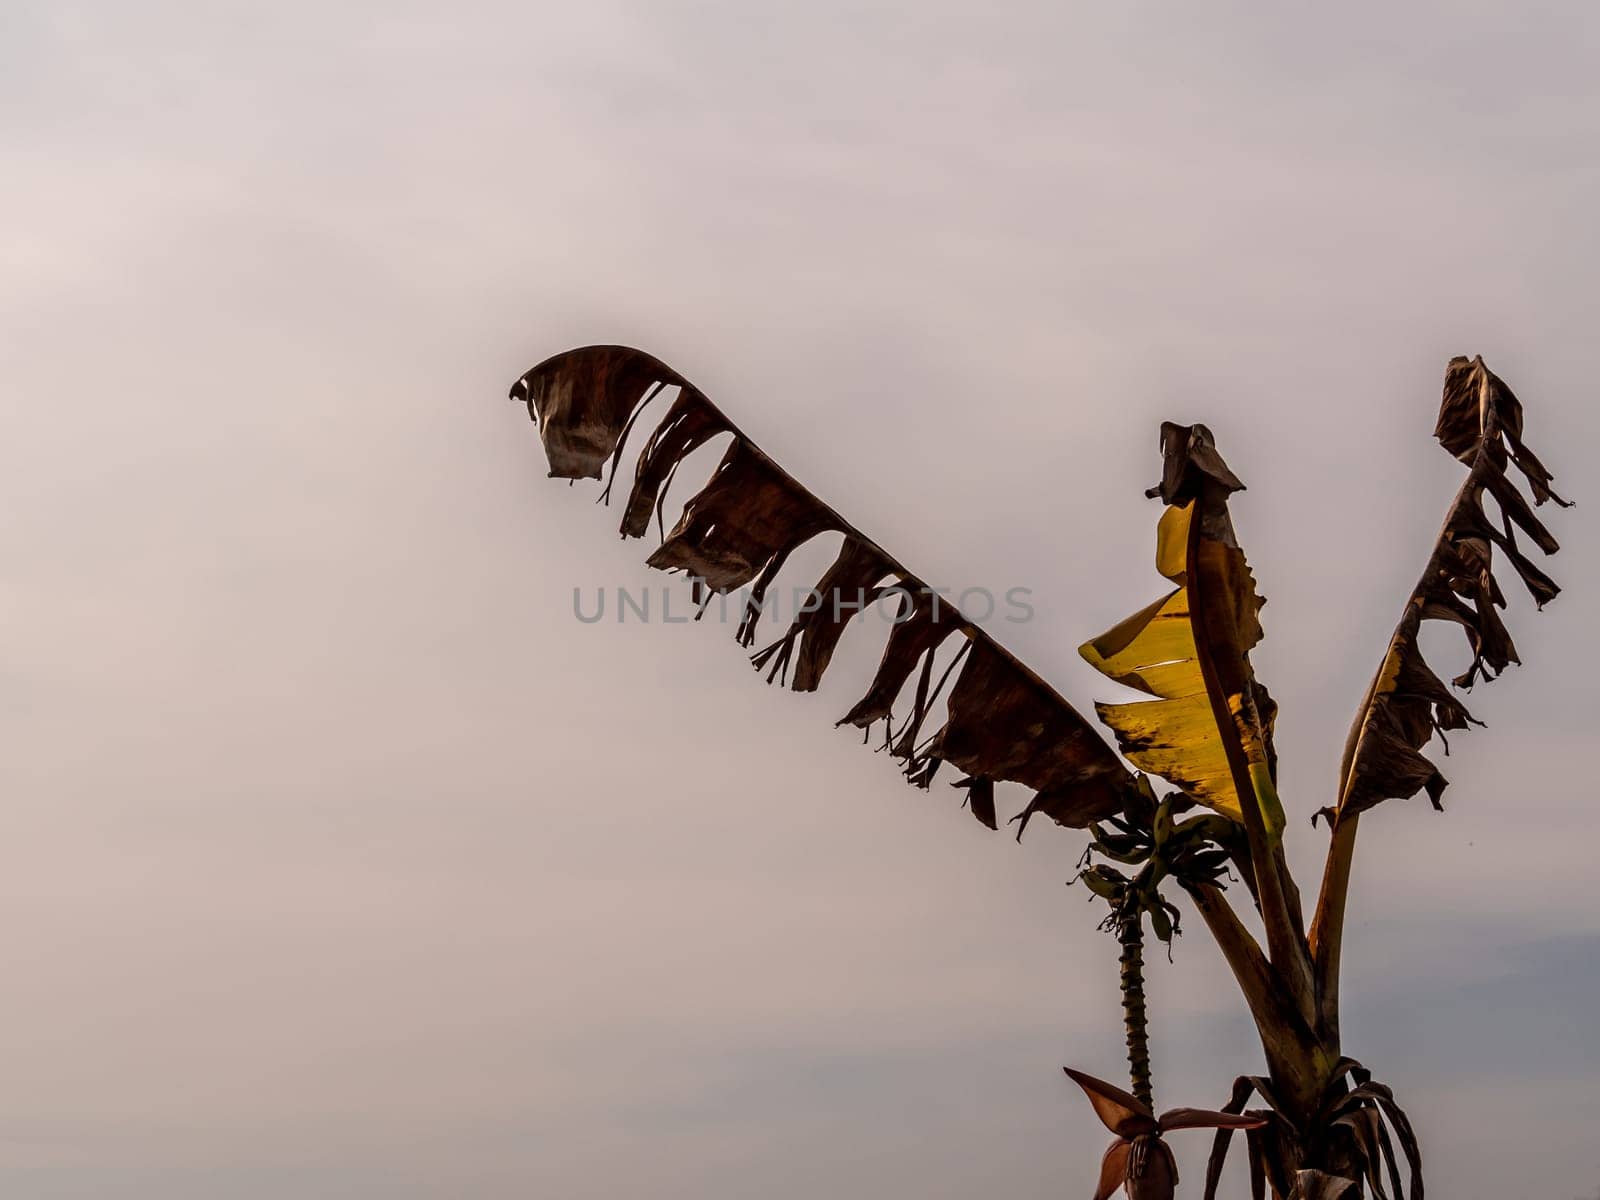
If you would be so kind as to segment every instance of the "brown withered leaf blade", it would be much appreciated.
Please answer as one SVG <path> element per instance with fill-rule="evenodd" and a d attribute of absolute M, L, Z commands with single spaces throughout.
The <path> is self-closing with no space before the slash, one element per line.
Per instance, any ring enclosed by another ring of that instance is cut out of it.
<path fill-rule="evenodd" d="M 1456 688 L 1470 688 L 1478 679 L 1489 680 L 1520 659 L 1498 611 L 1507 603 L 1492 568 L 1498 550 L 1540 608 L 1559 593 L 1559 587 L 1525 554 L 1522 538 L 1545 554 L 1554 554 L 1560 546 L 1532 509 L 1549 501 L 1568 504 L 1550 488 L 1552 476 L 1522 440 L 1524 411 L 1516 396 L 1480 359 L 1457 357 L 1448 365 L 1435 435 L 1444 448 L 1468 466 L 1468 476 L 1451 505 L 1424 572 L 1410 596 L 1347 739 L 1342 768 L 1338 815 L 1356 815 L 1389 798 L 1408 798 L 1424 791 L 1437 808 L 1447 780 L 1422 750 L 1434 736 L 1479 723 L 1423 657 L 1417 640 L 1424 621 L 1448 622 L 1462 629 L 1472 656 L 1468 669 L 1451 681 Z M 1534 500 L 1531 506 L 1507 471 L 1517 466 Z M 1485 508 L 1486 497 L 1499 513 L 1496 521 Z"/>
<path fill-rule="evenodd" d="M 610 459 L 629 418 L 654 384 L 682 385 L 682 380 L 653 360 L 618 347 L 594 347 L 590 352 L 551 359 L 525 374 L 512 388 L 511 397 L 526 404 L 540 431 L 552 478 L 600 478 L 604 464 Z"/>
<path fill-rule="evenodd" d="M 556 355 L 527 371 L 510 390 L 537 424 L 553 477 L 600 478 L 609 462 L 608 499 L 636 421 L 663 388 L 679 389 L 637 456 L 620 526 L 625 538 L 645 534 L 680 464 L 718 435 L 731 434 L 731 442 L 711 477 L 687 502 L 679 519 L 648 559 L 649 566 L 691 576 L 698 594 L 743 592 L 745 609 L 736 635 L 741 645 L 751 646 L 768 591 L 791 553 L 821 533 L 843 534 L 840 553 L 813 590 L 815 604 L 797 615 L 781 638 L 752 655 L 757 668 L 803 692 L 817 688 L 850 621 L 878 601 L 895 600 L 898 610 L 868 692 L 839 721 L 866 731 L 881 727 L 884 747 L 900 760 L 909 780 L 925 788 L 945 761 L 965 774 L 953 782 L 980 823 L 996 827 L 995 782 L 1016 782 L 1035 791 L 1019 822 L 1039 811 L 1065 826 L 1084 827 L 1139 802 L 1136 778 L 1094 728 L 1051 687 L 868 537 L 811 494 L 737 429 L 701 392 L 654 356 L 623 346 L 591 346 Z M 914 680 L 910 712 L 894 713 L 898 696 Z M 961 644 L 941 669 L 935 661 L 952 638 Z M 943 720 L 933 717 L 945 697 Z"/>
<path fill-rule="evenodd" d="M 667 571 L 682 570 L 721 594 L 752 583 L 767 564 L 819 534 L 837 526 L 831 514 L 748 443 L 736 437 L 705 486 L 688 501 L 677 524 L 647 561 L 650 566 Z"/>
<path fill-rule="evenodd" d="M 1085 720 L 988 638 L 976 639 L 949 700 L 947 721 L 933 743 L 930 754 L 975 778 L 1014 781 L 1035 789 L 1035 797 L 1019 816 L 1019 838 L 1033 812 L 1041 812 L 1063 825 L 1080 829 L 1122 810 L 1129 774 Z"/>
<path fill-rule="evenodd" d="M 878 584 L 893 571 L 890 563 L 875 546 L 847 535 L 835 560 L 814 589 L 823 601 L 798 614 L 783 637 L 751 658 L 758 670 L 773 660 L 768 674 L 785 671 L 797 643 L 793 689 L 804 692 L 815 691 L 850 618 L 882 596 Z"/>

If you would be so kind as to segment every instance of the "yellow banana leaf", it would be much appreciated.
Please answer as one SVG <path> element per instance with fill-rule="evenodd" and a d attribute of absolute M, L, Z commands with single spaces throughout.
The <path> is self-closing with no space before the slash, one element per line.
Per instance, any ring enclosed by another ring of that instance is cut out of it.
<path fill-rule="evenodd" d="M 1246 798 L 1261 811 L 1265 827 L 1276 838 L 1285 823 L 1273 780 L 1270 744 L 1271 701 L 1253 678 L 1245 655 L 1261 636 L 1255 610 L 1261 605 L 1241 551 L 1209 529 L 1195 527 L 1196 500 L 1167 507 L 1158 526 L 1157 571 L 1178 585 L 1172 592 L 1079 648 L 1084 658 L 1109 678 L 1158 698 L 1153 701 L 1095 705 L 1100 719 L 1116 733 L 1122 753 L 1139 768 L 1164 778 L 1201 803 L 1241 822 Z"/>

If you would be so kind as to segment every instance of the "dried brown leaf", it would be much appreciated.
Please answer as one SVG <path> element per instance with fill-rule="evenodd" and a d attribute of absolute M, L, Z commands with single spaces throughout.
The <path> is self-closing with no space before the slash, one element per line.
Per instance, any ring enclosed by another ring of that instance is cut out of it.
<path fill-rule="evenodd" d="M 703 394 L 656 358 L 625 346 L 592 346 L 554 356 L 527 372 L 511 390 L 536 421 L 553 476 L 597 479 L 609 460 L 614 482 L 634 421 L 663 386 L 679 389 L 639 454 L 621 524 L 623 536 L 643 536 L 654 511 L 659 519 L 667 486 L 686 457 L 718 435 L 732 434 L 731 442 L 711 477 L 686 503 L 682 515 L 647 562 L 657 569 L 683 572 L 714 593 L 749 591 L 737 638 L 750 646 L 769 589 L 789 556 L 811 538 L 830 531 L 845 535 L 841 551 L 814 590 L 818 603 L 795 618 L 783 636 L 752 657 L 773 678 L 787 679 L 792 666 L 795 690 L 816 689 L 850 620 L 877 599 L 900 593 L 900 619 L 890 630 L 873 684 L 841 721 L 868 730 L 881 721 L 887 744 L 914 783 L 925 787 L 946 760 L 967 774 L 956 781 L 978 821 L 995 827 L 994 783 L 1016 781 L 1036 791 L 1019 820 L 1041 811 L 1062 824 L 1083 827 L 1139 801 L 1135 777 L 1088 722 L 1040 678 L 870 539 L 805 489 L 739 431 Z M 952 635 L 964 639 L 961 653 L 936 677 L 934 656 Z M 914 673 L 918 677 L 910 710 L 896 731 L 892 707 Z M 923 731 L 955 671 L 943 722 L 926 735 Z"/>
<path fill-rule="evenodd" d="M 1389 798 L 1406 798 L 1424 790 L 1437 808 L 1447 781 L 1422 750 L 1435 734 L 1477 723 L 1423 658 L 1418 639 L 1423 621 L 1448 621 L 1462 628 L 1473 656 L 1469 668 L 1452 682 L 1468 688 L 1479 678 L 1492 679 L 1519 657 L 1498 611 L 1506 602 L 1492 570 L 1494 550 L 1499 549 L 1540 607 L 1558 594 L 1560 588 L 1524 554 L 1516 536 L 1518 530 L 1547 555 L 1558 551 L 1559 545 L 1505 471 L 1515 464 L 1527 479 L 1536 506 L 1548 500 L 1567 504 L 1550 489 L 1551 475 L 1521 441 L 1524 412 L 1511 390 L 1479 359 L 1456 358 L 1448 366 L 1435 435 L 1447 451 L 1469 465 L 1468 476 L 1450 508 L 1423 575 L 1409 597 L 1379 669 L 1348 737 L 1342 769 L 1338 811 L 1341 817 L 1358 814 Z M 1483 507 L 1486 496 L 1493 501 L 1501 517 L 1498 527 Z"/>

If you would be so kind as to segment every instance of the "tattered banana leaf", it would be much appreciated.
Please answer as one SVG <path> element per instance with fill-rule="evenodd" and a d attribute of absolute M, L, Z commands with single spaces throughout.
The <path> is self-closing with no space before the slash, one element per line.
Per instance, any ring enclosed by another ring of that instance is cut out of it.
<path fill-rule="evenodd" d="M 1081 828 L 1141 803 L 1135 776 L 1094 728 L 1044 681 L 869 538 L 806 490 L 738 430 L 698 389 L 653 356 L 622 346 L 591 346 L 562 353 L 530 369 L 511 389 L 538 427 L 553 478 L 602 478 L 609 463 L 608 499 L 632 427 L 651 400 L 668 387 L 678 391 L 639 454 L 620 524 L 623 537 L 642 537 L 654 512 L 659 527 L 666 490 L 683 459 L 718 435 L 732 434 L 727 453 L 647 561 L 651 567 L 691 575 L 698 593 L 746 593 L 737 639 L 750 647 L 767 593 L 791 553 L 816 535 L 842 533 L 842 550 L 814 589 L 816 605 L 797 615 L 781 638 L 752 655 L 757 668 L 803 692 L 816 689 L 850 620 L 879 600 L 896 597 L 899 609 L 868 692 L 839 721 L 869 731 L 881 724 L 885 744 L 917 786 L 927 787 L 943 761 L 966 773 L 955 782 L 980 822 L 996 828 L 994 783 L 1013 780 L 1035 791 L 1019 822 L 1040 811 L 1062 825 Z M 952 636 L 963 643 L 938 680 L 934 678 L 935 655 Z M 954 671 L 942 724 L 923 732 Z M 915 675 L 910 710 L 897 720 L 893 706 Z"/>
<path fill-rule="evenodd" d="M 1100 718 L 1116 732 L 1122 752 L 1136 765 L 1173 783 L 1194 799 L 1236 820 L 1244 821 L 1243 804 L 1254 804 L 1273 837 L 1282 833 L 1283 815 L 1276 791 L 1272 730 L 1276 707 L 1251 670 L 1247 654 L 1263 637 L 1257 613 L 1262 604 L 1227 513 L 1227 495 L 1244 487 L 1222 461 L 1206 427 L 1163 425 L 1164 475 L 1156 490 L 1168 504 L 1157 527 L 1157 571 L 1178 586 L 1164 597 L 1079 648 L 1085 660 L 1110 678 L 1158 698 L 1154 701 L 1095 705 Z"/>
<path fill-rule="evenodd" d="M 1550 487 L 1552 475 L 1522 441 L 1524 413 L 1515 395 L 1479 358 L 1456 357 L 1448 364 L 1435 438 L 1470 470 L 1451 507 L 1421 578 L 1413 590 L 1348 737 L 1342 767 L 1337 817 L 1356 815 L 1388 798 L 1408 798 L 1424 790 L 1437 809 L 1447 780 L 1421 750 L 1435 734 L 1479 724 L 1424 659 L 1417 640 L 1423 621 L 1445 621 L 1461 627 L 1473 656 L 1469 667 L 1451 681 L 1458 688 L 1470 688 L 1477 679 L 1492 679 L 1509 664 L 1521 662 L 1498 611 L 1507 603 L 1491 567 L 1498 548 L 1540 608 L 1558 594 L 1559 587 L 1523 553 L 1519 532 L 1548 556 L 1560 546 L 1532 509 L 1550 500 L 1567 505 Z M 1532 495 L 1532 507 L 1506 472 L 1509 464 L 1518 467 Z M 1483 504 L 1486 496 L 1494 502 L 1500 522 L 1492 521 Z"/>

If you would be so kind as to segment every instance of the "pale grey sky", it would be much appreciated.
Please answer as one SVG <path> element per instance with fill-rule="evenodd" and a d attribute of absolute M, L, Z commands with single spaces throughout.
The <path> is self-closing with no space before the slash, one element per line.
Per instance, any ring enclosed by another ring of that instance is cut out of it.
<path fill-rule="evenodd" d="M 1268 605 L 1257 669 L 1281 703 L 1282 785 L 1306 887 L 1323 843 L 1303 818 L 1328 800 L 1343 732 L 1460 473 L 1429 438 L 1445 360 L 1481 352 L 1528 404 L 1530 440 L 1580 506 L 1555 518 L 1564 596 L 1538 616 L 1518 593 L 1510 619 L 1525 665 L 1472 700 L 1490 728 L 1453 740 L 1447 815 L 1396 802 L 1365 824 L 1349 964 L 1347 1044 L 1409 1101 L 1440 1197 L 1589 1196 L 1600 1186 L 1597 916 L 1591 882 L 1595 549 L 1593 342 L 1600 18 L 1587 3 L 1292 6 L 619 3 L 15 4 L 0 10 L 0 395 L 6 408 L 0 883 L 0 1192 L 26 1200 L 479 1197 L 1056 1197 L 1085 1191 L 1105 1137 L 1058 1069 L 1122 1070 L 1112 945 L 1069 878 L 1079 839 L 1041 826 L 1022 847 L 978 829 L 946 788 L 917 794 L 833 724 L 875 652 L 861 636 L 816 698 L 761 689 L 724 629 L 575 623 L 571 588 L 656 583 L 586 490 L 548 483 L 527 418 L 501 398 L 513 377 L 547 353 L 590 340 L 639 343 L 683 370 L 816 491 L 932 580 L 1034 590 L 1038 618 L 1001 636 L 1076 702 L 1111 696 L 1073 648 L 1151 598 L 1157 422 L 1205 420 L 1249 489 L 1234 512 Z M 1216 952 L 1197 931 L 1151 971 L 1158 1093 L 1170 1103 L 1214 1104 L 1258 1056 Z M 1202 1175 L 1206 1138 L 1177 1145 L 1191 1184 Z"/>

